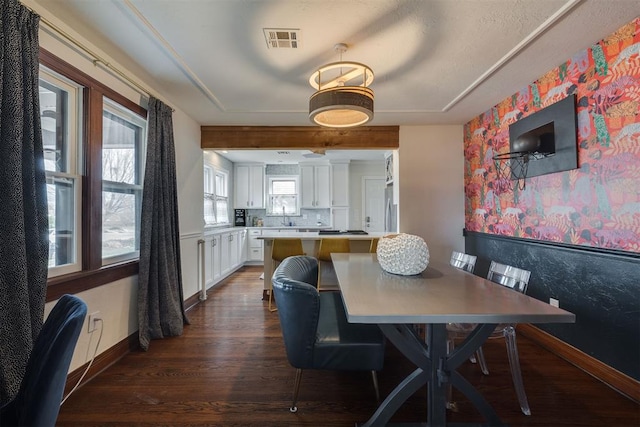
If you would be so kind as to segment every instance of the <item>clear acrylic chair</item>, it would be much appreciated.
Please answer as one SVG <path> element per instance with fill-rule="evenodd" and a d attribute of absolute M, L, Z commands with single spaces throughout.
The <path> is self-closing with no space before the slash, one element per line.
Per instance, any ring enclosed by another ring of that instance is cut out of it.
<path fill-rule="evenodd" d="M 522 412 L 526 415 L 531 415 L 530 409 L 524 388 L 520 366 L 517 346 L 515 324 L 499 324 L 495 329 L 488 339 L 504 338 L 506 341 L 507 350 L 512 378 Z M 530 271 L 499 263 L 492 261 L 487 275 L 487 279 L 521 293 L 526 293 L 530 276 Z M 453 350 L 455 340 L 460 339 L 464 339 L 475 328 L 476 324 L 447 324 L 449 351 Z M 481 346 L 476 353 L 479 364 L 485 376 L 489 374 L 485 358 Z M 451 405 L 451 398 L 448 403 Z"/>
<path fill-rule="evenodd" d="M 476 264 L 477 256 L 472 255 L 456 251 L 453 251 L 451 256 L 450 263 L 453 267 L 464 270 L 468 272 L 473 273 Z"/>

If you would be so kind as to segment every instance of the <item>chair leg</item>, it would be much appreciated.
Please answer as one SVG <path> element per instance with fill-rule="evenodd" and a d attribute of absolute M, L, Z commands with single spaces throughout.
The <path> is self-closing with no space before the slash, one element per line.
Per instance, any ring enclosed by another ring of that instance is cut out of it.
<path fill-rule="evenodd" d="M 302 369 L 297 369 L 294 384 L 293 400 L 290 408 L 290 412 L 295 413 L 298 409 L 296 405 L 298 397 L 301 379 L 302 377 Z"/>
<path fill-rule="evenodd" d="M 372 378 L 375 392 L 376 398 L 376 402 L 380 402 L 380 394 L 378 381 L 377 376 L 377 372 L 374 370 L 371 371 L 372 375 Z"/>
<path fill-rule="evenodd" d="M 269 283 L 269 299 L 268 308 L 270 312 L 274 312 L 278 310 L 274 303 L 273 305 L 274 300 L 273 291 L 273 282 Z M 274 272 L 276 268 L 279 263 L 276 264 L 276 260 L 272 260 L 273 266 L 273 270 Z"/>
<path fill-rule="evenodd" d="M 270 312 L 274 312 L 277 311 L 277 307 L 273 304 L 274 298 L 273 293 L 273 287 L 272 283 L 270 283 L 269 292 L 269 299 L 268 308 Z"/>
<path fill-rule="evenodd" d="M 489 375 L 489 372 L 485 357 L 483 351 L 482 347 L 478 347 L 480 348 L 476 351 L 476 357 L 480 366 L 481 370 L 484 375 Z"/>
<path fill-rule="evenodd" d="M 452 387 L 451 383 L 448 383 L 446 393 L 446 408 L 456 413 L 458 410 L 456 403 L 453 401 L 452 392 Z M 455 347 L 455 343 L 453 339 L 449 338 L 447 340 L 447 354 L 451 354 Z"/>
<path fill-rule="evenodd" d="M 320 291 L 321 279 L 322 262 L 319 259 L 318 262 L 318 270 L 317 285 L 316 287 L 318 291 Z"/>
<path fill-rule="evenodd" d="M 504 331 L 504 335 L 506 339 L 507 349 L 513 382 L 522 412 L 526 415 L 531 415 L 531 413 L 525 391 L 520 366 L 516 338 L 516 332 L 514 326 L 508 326 Z"/>

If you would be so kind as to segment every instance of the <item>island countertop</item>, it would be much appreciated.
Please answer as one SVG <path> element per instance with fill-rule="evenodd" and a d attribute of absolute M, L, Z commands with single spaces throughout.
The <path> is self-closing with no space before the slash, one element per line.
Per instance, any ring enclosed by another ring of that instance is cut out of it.
<path fill-rule="evenodd" d="M 302 240 L 303 249 L 306 255 L 312 256 L 316 257 L 321 239 L 329 239 L 346 238 L 350 240 L 351 252 L 360 253 L 365 253 L 369 252 L 372 239 L 378 238 L 394 233 L 376 232 L 370 232 L 366 234 L 331 233 L 321 234 L 317 231 L 309 232 L 304 232 L 292 230 L 271 231 L 264 229 L 261 236 L 255 237 L 264 241 L 263 262 L 264 260 L 264 282 L 263 299 L 268 297 L 267 293 L 270 287 L 271 279 L 273 273 L 274 265 L 271 257 L 274 240 L 298 238 Z"/>
<path fill-rule="evenodd" d="M 273 230 L 271 231 L 264 229 L 261 236 L 256 236 L 256 238 L 264 240 L 299 238 L 303 240 L 319 240 L 325 238 L 347 238 L 350 240 L 365 240 L 369 241 L 374 238 L 379 238 L 388 234 L 383 232 L 370 232 L 366 234 L 354 233 L 355 234 L 347 233 L 320 233 L 316 231 L 309 232 L 281 230 L 279 231 Z"/>

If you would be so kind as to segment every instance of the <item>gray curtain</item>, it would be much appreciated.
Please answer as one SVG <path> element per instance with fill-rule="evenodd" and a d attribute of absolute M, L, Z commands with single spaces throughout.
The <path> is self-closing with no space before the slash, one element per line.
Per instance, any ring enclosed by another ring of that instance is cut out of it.
<path fill-rule="evenodd" d="M 34 342 L 42 326 L 46 293 L 48 261 L 48 226 L 45 173 L 39 111 L 38 78 L 38 54 L 39 50 L 38 31 L 39 16 L 26 9 L 16 0 L 0 0 L 0 256 L 0 402 L 5 403 L 16 395 Z"/>
<path fill-rule="evenodd" d="M 174 139 L 173 138 L 172 109 L 152 96 L 149 101 L 148 118 L 148 137 L 142 205 L 140 249 L 138 309 L 140 346 L 146 351 L 151 339 L 182 335 L 184 323 L 188 323 L 184 308 L 181 268 Z"/>

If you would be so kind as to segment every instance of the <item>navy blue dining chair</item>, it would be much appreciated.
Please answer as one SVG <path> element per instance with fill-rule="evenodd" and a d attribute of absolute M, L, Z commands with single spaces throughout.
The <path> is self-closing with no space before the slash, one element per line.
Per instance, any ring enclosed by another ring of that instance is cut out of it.
<path fill-rule="evenodd" d="M 296 369 L 293 398 L 290 411 L 295 412 L 303 369 L 358 371 L 357 370 L 371 371 L 376 397 L 379 401 L 379 391 L 376 372 L 383 368 L 385 348 L 385 338 L 376 324 L 348 323 L 340 292 L 332 291 L 319 292 L 317 288 L 318 268 L 318 259 L 308 256 L 293 256 L 285 259 L 274 272 L 272 280 L 273 288 L 278 306 L 278 313 L 288 362 Z"/>
<path fill-rule="evenodd" d="M 0 426 L 15 426 L 46 427 L 55 425 L 61 404 L 70 364 L 79 335 L 87 313 L 87 306 L 82 300 L 75 296 L 69 295 L 63 295 L 58 301 L 47 318 L 37 338 L 27 363 L 26 370 L 17 395 L 9 402 L 0 408 Z"/>

